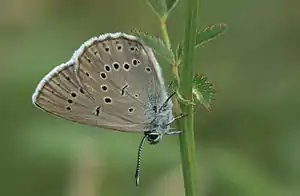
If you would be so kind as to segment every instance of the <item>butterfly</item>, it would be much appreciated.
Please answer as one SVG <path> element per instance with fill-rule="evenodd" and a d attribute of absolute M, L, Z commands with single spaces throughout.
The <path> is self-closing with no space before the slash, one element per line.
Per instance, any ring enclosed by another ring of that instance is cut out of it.
<path fill-rule="evenodd" d="M 146 45 L 138 38 L 134 36 L 121 33 L 108 33 L 88 39 L 73 55 L 70 60 L 56 67 L 45 76 L 37 86 L 32 98 L 32 103 L 39 108 L 49 113 L 68 120 L 83 124 L 114 130 L 126 132 L 134 132 L 145 133 L 139 145 L 136 172 L 135 176 L 137 187 L 139 183 L 140 161 L 142 146 L 146 139 L 151 144 L 155 144 L 159 142 L 164 134 L 177 134 L 182 132 L 170 127 L 171 123 L 185 115 L 173 117 L 172 110 L 172 102 L 171 98 L 175 93 L 168 96 L 160 67 L 151 48 Z"/>

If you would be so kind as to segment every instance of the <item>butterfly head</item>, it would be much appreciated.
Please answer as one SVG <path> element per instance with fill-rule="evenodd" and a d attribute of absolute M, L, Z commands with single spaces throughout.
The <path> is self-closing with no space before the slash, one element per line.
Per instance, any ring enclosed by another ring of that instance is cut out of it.
<path fill-rule="evenodd" d="M 157 144 L 162 138 L 162 133 L 158 132 L 155 130 L 153 131 L 145 132 L 146 138 L 150 145 L 151 144 Z"/>

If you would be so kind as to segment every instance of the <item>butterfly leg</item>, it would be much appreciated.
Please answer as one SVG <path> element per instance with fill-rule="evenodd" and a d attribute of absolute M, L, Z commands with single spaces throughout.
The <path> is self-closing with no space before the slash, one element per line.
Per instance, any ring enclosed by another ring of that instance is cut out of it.
<path fill-rule="evenodd" d="M 172 119 L 168 124 L 169 125 L 175 121 L 184 117 L 188 116 L 188 114 L 180 114 L 180 115 Z"/>
<path fill-rule="evenodd" d="M 184 131 L 181 131 L 176 128 L 170 128 L 168 132 L 164 133 L 167 135 L 170 135 L 179 134 L 183 132 Z M 171 131 L 173 130 L 178 130 L 176 131 Z"/>

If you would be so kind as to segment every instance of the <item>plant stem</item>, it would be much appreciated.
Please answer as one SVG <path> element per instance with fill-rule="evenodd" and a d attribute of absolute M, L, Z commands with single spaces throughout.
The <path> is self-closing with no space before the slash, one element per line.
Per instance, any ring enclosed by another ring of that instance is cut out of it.
<path fill-rule="evenodd" d="M 182 164 L 183 177 L 184 181 L 185 193 L 186 196 L 196 196 L 197 183 L 196 156 L 195 150 L 194 127 L 194 123 L 193 106 L 190 104 L 180 104 L 183 113 L 190 115 L 178 122 L 180 130 L 184 130 L 184 132 L 179 136 L 180 140 L 180 144 Z M 193 67 L 194 48 L 196 41 L 196 34 L 198 13 L 199 1 L 201 0 L 185 0 L 186 13 L 185 36 L 183 46 L 182 65 L 180 69 L 180 85 L 179 89 L 181 95 L 184 95 L 185 99 L 192 100 L 192 89 Z"/>
<path fill-rule="evenodd" d="M 179 111 L 189 115 L 188 117 L 178 121 L 179 130 L 185 130 L 179 137 L 180 141 L 181 159 L 185 191 L 186 196 L 197 196 L 197 178 L 195 145 L 194 132 L 194 121 L 193 108 L 192 104 L 181 103 L 179 108 L 178 100 L 174 100 L 175 113 L 179 113 Z M 186 15 L 185 38 L 184 40 L 182 62 L 180 73 L 180 79 L 179 76 L 178 65 L 175 59 L 174 60 L 172 70 L 179 85 L 179 90 L 181 95 L 184 95 L 185 99 L 192 100 L 192 90 L 193 66 L 194 48 L 196 41 L 197 20 L 198 14 L 198 10 L 199 0 L 186 0 Z M 171 46 L 170 41 L 167 30 L 166 21 L 163 17 L 160 21 L 160 24 L 162 32 L 162 36 L 165 43 L 167 47 L 171 50 Z"/>
<path fill-rule="evenodd" d="M 171 45 L 167 29 L 166 24 L 166 20 L 165 18 L 161 18 L 160 21 L 160 25 L 162 33 L 162 37 L 164 42 L 169 50 L 173 50 L 171 48 Z M 174 78 L 178 85 L 180 82 L 179 72 L 178 69 L 179 65 L 175 58 L 174 60 L 173 58 L 172 66 L 172 70 Z M 172 99 L 174 100 L 172 101 L 177 103 L 174 103 L 175 114 L 178 115 L 180 115 L 182 113 L 177 100 L 176 99 Z"/>
<path fill-rule="evenodd" d="M 160 21 L 160 25 L 162 33 L 162 37 L 164 42 L 168 48 L 170 51 L 171 49 L 171 45 L 167 29 L 166 24 L 166 20 L 165 18 L 161 18 Z M 178 69 L 178 65 L 175 59 L 173 59 L 172 67 L 172 71 L 175 79 L 177 83 L 178 84 L 180 80 L 179 77 Z M 172 101 L 173 99 L 174 108 L 173 108 L 176 115 L 180 115 L 182 113 L 178 102 L 177 99 L 173 98 Z"/>
<path fill-rule="evenodd" d="M 166 20 L 165 18 L 161 18 L 160 20 L 160 24 L 162 32 L 163 39 L 168 49 L 171 50 L 171 46 L 170 41 L 167 30 L 166 24 Z"/>

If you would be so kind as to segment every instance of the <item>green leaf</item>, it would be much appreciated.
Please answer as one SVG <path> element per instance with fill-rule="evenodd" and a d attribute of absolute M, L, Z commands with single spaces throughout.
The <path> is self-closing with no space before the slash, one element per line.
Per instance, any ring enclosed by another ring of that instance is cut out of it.
<path fill-rule="evenodd" d="M 168 48 L 163 41 L 159 38 L 152 36 L 146 34 L 146 33 L 139 31 L 135 31 L 134 34 L 140 38 L 142 42 L 151 48 L 152 48 L 155 53 L 166 59 L 169 63 L 173 63 L 173 62 L 175 58 L 173 52 L 170 50 Z"/>
<path fill-rule="evenodd" d="M 198 47 L 214 39 L 220 35 L 227 30 L 227 25 L 225 24 L 215 24 L 205 28 L 197 31 L 196 43 L 195 47 Z"/>
<path fill-rule="evenodd" d="M 215 91 L 213 88 L 213 84 L 209 81 L 207 77 L 203 75 L 196 74 L 193 78 L 193 88 L 192 90 L 194 98 L 202 104 L 206 109 L 210 110 L 212 101 L 214 98 Z"/>
<path fill-rule="evenodd" d="M 196 48 L 216 38 L 227 30 L 227 25 L 225 24 L 215 24 L 201 30 L 197 30 L 196 41 L 195 48 Z M 180 43 L 177 47 L 176 52 L 176 60 L 180 65 L 181 60 L 181 56 L 183 52 L 182 46 Z"/>
<path fill-rule="evenodd" d="M 148 3 L 155 13 L 160 19 L 167 19 L 167 18 L 170 13 L 174 8 L 178 2 L 180 0 L 147 0 Z"/>

